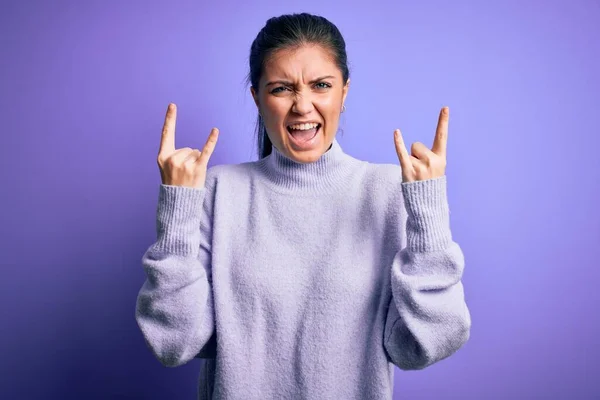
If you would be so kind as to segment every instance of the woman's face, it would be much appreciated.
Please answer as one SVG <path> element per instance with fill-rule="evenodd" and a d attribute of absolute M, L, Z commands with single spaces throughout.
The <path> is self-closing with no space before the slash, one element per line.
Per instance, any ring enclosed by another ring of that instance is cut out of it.
<path fill-rule="evenodd" d="M 318 45 L 305 45 L 295 49 L 285 49 L 277 51 L 266 63 L 257 89 L 251 88 L 252 95 L 261 114 L 269 137 L 273 145 L 282 153 L 295 161 L 304 163 L 316 161 L 322 154 L 328 150 L 334 139 L 338 128 L 340 114 L 349 86 L 349 81 L 344 85 L 341 73 L 328 52 Z"/>

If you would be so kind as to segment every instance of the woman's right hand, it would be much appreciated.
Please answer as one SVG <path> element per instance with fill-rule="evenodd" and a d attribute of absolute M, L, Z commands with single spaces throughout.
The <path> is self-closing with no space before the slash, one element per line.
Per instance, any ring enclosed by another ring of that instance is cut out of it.
<path fill-rule="evenodd" d="M 175 150 L 175 131 L 177 110 L 175 104 L 171 103 L 168 107 L 163 128 L 160 146 L 157 160 L 161 175 L 162 183 L 166 185 L 182 186 L 196 188 L 203 188 L 205 183 L 208 162 L 211 155 L 217 142 L 219 131 L 217 128 L 213 128 L 202 151 L 187 147 Z"/>

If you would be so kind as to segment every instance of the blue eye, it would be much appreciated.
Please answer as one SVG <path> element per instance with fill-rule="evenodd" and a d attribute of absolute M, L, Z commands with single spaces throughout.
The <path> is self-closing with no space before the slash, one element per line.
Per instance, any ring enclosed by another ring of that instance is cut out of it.
<path fill-rule="evenodd" d="M 330 88 L 333 86 L 332 85 L 326 82 L 319 82 L 315 84 L 318 89 L 325 89 Z M 270 91 L 271 94 L 276 94 L 282 92 L 280 91 L 289 90 L 291 89 L 285 86 L 281 86 L 275 88 Z"/>
<path fill-rule="evenodd" d="M 285 87 L 281 86 L 282 87 L 278 87 L 272 90 L 270 93 L 275 94 L 275 93 L 279 93 L 279 90 L 277 89 L 286 89 Z"/>
<path fill-rule="evenodd" d="M 324 87 L 322 86 L 318 88 L 329 88 L 332 86 L 328 83 L 324 82 L 320 82 L 316 84 L 319 85 L 325 85 Z"/>

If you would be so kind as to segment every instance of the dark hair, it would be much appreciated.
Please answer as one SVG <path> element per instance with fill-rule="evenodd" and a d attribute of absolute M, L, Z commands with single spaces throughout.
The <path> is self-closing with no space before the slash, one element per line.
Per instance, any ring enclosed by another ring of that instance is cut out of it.
<path fill-rule="evenodd" d="M 258 84 L 263 72 L 266 61 L 278 50 L 299 47 L 305 44 L 316 44 L 330 50 L 335 62 L 340 70 L 343 78 L 343 84 L 347 84 L 349 73 L 345 42 L 340 32 L 336 26 L 324 17 L 305 13 L 283 15 L 268 19 L 265 25 L 260 31 L 251 46 L 249 61 L 250 71 L 247 79 L 253 88 L 258 92 Z M 258 159 L 266 157 L 272 152 L 272 144 L 268 136 L 262 117 L 258 115 L 256 127 Z"/>

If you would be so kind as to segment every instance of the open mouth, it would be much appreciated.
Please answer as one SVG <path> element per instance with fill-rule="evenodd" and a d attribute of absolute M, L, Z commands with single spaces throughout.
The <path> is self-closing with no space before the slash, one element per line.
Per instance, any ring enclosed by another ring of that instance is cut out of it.
<path fill-rule="evenodd" d="M 304 143 L 309 141 L 315 138 L 320 129 L 322 125 L 319 123 L 313 123 L 311 124 L 288 125 L 286 128 L 291 137 L 298 143 Z"/>

